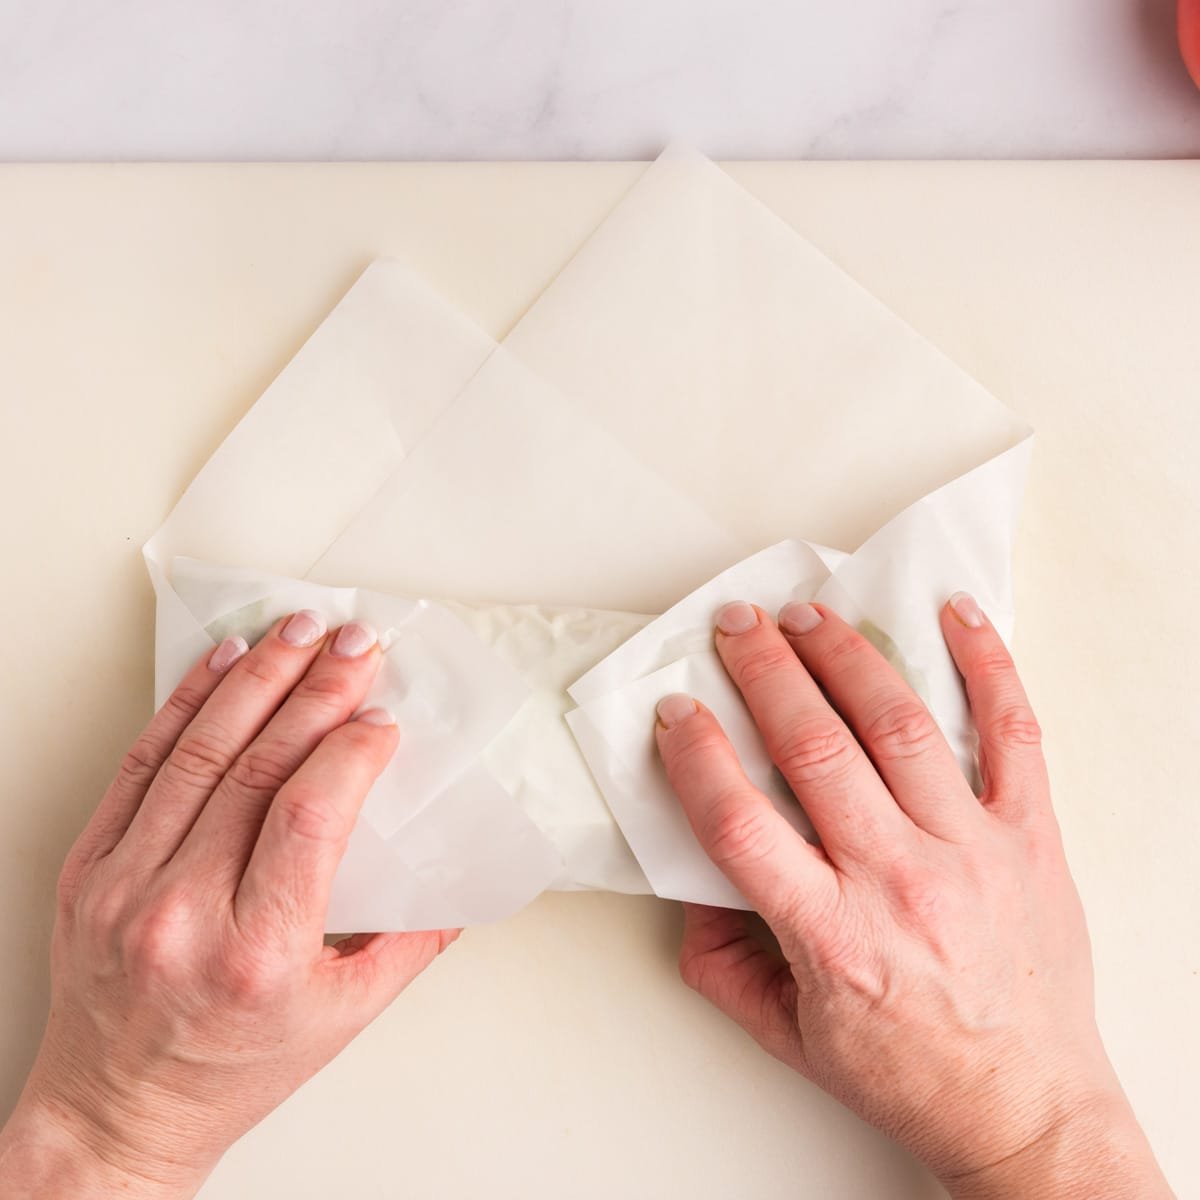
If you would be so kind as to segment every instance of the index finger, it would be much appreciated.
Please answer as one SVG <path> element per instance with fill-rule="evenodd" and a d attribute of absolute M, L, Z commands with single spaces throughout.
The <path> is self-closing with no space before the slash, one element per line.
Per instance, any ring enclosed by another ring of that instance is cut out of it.
<path fill-rule="evenodd" d="M 398 746 L 399 734 L 393 716 L 384 709 L 373 709 L 329 732 L 273 799 L 234 899 L 234 913 L 239 925 L 256 924 L 279 936 L 322 933 L 333 879 L 365 797 Z"/>
<path fill-rule="evenodd" d="M 744 774 L 734 749 L 713 714 L 685 694 L 666 697 L 658 706 L 657 743 L 668 777 L 701 847 L 753 908 L 761 914 L 784 944 L 796 917 L 829 904 L 837 892 L 837 881 L 822 851 L 806 842 Z"/>

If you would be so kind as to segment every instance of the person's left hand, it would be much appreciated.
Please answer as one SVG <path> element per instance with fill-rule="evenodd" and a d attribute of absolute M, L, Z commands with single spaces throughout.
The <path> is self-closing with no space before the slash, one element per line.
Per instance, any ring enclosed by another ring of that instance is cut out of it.
<path fill-rule="evenodd" d="M 241 639 L 229 639 L 193 668 L 134 745 L 63 869 L 52 955 L 52 1008 L 44 1041 L 17 1110 L 0 1136 L 0 1192 L 6 1197 L 191 1196 L 226 1148 L 342 1049 L 454 938 L 455 932 L 358 935 L 326 947 L 323 932 L 331 884 L 363 797 L 394 751 L 400 737 L 391 715 L 377 708 L 351 719 L 379 668 L 380 650 L 373 630 L 354 622 L 328 638 L 320 614 L 302 612 L 278 623 L 249 653 Z"/>

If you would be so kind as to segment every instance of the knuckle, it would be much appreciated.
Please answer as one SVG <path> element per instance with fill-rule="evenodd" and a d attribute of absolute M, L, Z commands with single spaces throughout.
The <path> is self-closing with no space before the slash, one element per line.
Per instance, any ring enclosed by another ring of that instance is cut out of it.
<path fill-rule="evenodd" d="M 120 936 L 123 958 L 132 976 L 143 981 L 172 976 L 179 966 L 187 961 L 194 938 L 194 905 L 186 891 L 177 890 L 163 893 L 149 901 L 125 922 Z"/>
<path fill-rule="evenodd" d="M 895 909 L 909 919 L 909 923 L 924 926 L 936 925 L 946 906 L 947 892 L 944 879 L 936 872 L 907 856 L 900 856 L 892 863 L 888 873 L 888 887 Z"/>
<path fill-rule="evenodd" d="M 345 707 L 350 693 L 351 680 L 342 671 L 309 671 L 297 684 L 292 694 L 311 705 L 332 711 L 339 711 Z"/>
<path fill-rule="evenodd" d="M 123 790 L 142 791 L 146 790 L 157 774 L 162 761 L 161 755 L 151 741 L 143 734 L 134 743 L 122 758 L 117 775 L 117 783 Z"/>
<path fill-rule="evenodd" d="M 162 774 L 171 781 L 211 789 L 221 780 L 229 766 L 230 754 L 226 741 L 214 731 L 205 729 L 188 730 L 183 734 L 161 768 Z"/>
<path fill-rule="evenodd" d="M 291 776 L 295 768 L 292 758 L 283 748 L 265 743 L 253 745 L 234 761 L 227 774 L 227 778 L 236 788 L 254 795 L 275 795 Z"/>
<path fill-rule="evenodd" d="M 795 654 L 787 644 L 772 641 L 765 645 L 756 646 L 740 655 L 736 661 L 734 672 L 737 681 L 742 688 L 752 688 L 764 682 L 777 678 L 784 672 L 795 667 L 797 663 Z"/>
<path fill-rule="evenodd" d="M 1015 670 L 1012 658 L 1002 644 L 998 644 L 979 654 L 974 661 L 973 666 L 974 672 L 981 680 L 995 682 L 1007 680 L 1014 674 Z"/>
<path fill-rule="evenodd" d="M 1042 743 L 1042 730 L 1031 709 L 1026 704 L 1016 703 L 1001 708 L 993 717 L 989 724 L 988 735 L 993 742 L 1004 750 L 1039 749 Z"/>
<path fill-rule="evenodd" d="M 847 772 L 853 762 L 854 746 L 847 730 L 835 719 L 811 718 L 795 725 L 783 733 L 774 747 L 773 760 L 786 779 L 796 783 L 827 782 Z"/>
<path fill-rule="evenodd" d="M 717 864 L 739 868 L 751 868 L 765 860 L 771 852 L 773 843 L 770 828 L 757 807 L 748 807 L 744 795 L 729 796 L 715 806 L 714 816 L 710 818 L 704 839 L 710 855 Z"/>
<path fill-rule="evenodd" d="M 227 955 L 221 969 L 221 983 L 227 995 L 236 1003 L 243 1006 L 254 1006 L 275 996 L 279 989 L 283 975 L 280 964 L 275 957 L 257 948 L 251 948 L 233 952 Z"/>
<path fill-rule="evenodd" d="M 853 629 L 846 628 L 826 642 L 821 651 L 822 661 L 826 669 L 835 669 L 856 663 L 868 646 L 866 640 Z"/>
<path fill-rule="evenodd" d="M 876 755 L 891 760 L 919 757 L 934 746 L 940 734 L 938 728 L 926 706 L 915 697 L 897 700 L 886 705 L 866 723 L 863 733 L 866 743 Z"/>
<path fill-rule="evenodd" d="M 829 952 L 824 968 L 826 973 L 836 979 L 836 990 L 842 1005 L 849 999 L 854 1010 L 872 1013 L 877 1017 L 905 1011 L 906 1007 L 902 999 L 905 990 L 877 954 L 859 952 L 844 942 Z M 841 1054 L 854 1053 L 854 1037 L 846 1031 L 840 1031 Z"/>
<path fill-rule="evenodd" d="M 335 807 L 329 803 L 325 796 L 310 788 L 294 786 L 290 789 L 281 791 L 277 796 L 274 803 L 286 831 L 294 837 L 305 841 L 328 842 L 340 838 L 342 834 L 341 824 Z"/>
<path fill-rule="evenodd" d="M 249 679 L 266 689 L 274 691 L 284 688 L 285 680 L 279 665 L 271 655 L 263 653 L 252 653 L 243 658 L 237 665 L 240 679 Z"/>
<path fill-rule="evenodd" d="M 725 744 L 724 735 L 709 722 L 703 722 L 694 718 L 685 725 L 679 728 L 668 743 L 668 755 L 678 762 L 686 762 L 694 760 L 698 762 L 709 761 L 713 756 L 721 753 Z"/>
<path fill-rule="evenodd" d="M 207 694 L 202 692 L 198 689 L 182 683 L 168 697 L 164 703 L 163 708 L 168 714 L 178 719 L 189 720 L 199 711 L 207 699 Z"/>
<path fill-rule="evenodd" d="M 125 885 L 104 876 L 98 871 L 86 884 L 80 883 L 75 890 L 72 910 L 81 928 L 91 940 L 109 947 L 124 925 L 130 908 L 130 897 Z"/>

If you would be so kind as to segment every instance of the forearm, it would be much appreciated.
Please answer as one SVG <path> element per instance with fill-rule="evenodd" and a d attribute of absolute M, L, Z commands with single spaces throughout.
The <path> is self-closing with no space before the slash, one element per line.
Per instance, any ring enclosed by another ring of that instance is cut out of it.
<path fill-rule="evenodd" d="M 126 1155 L 106 1152 L 105 1146 L 33 1102 L 23 1099 L 0 1132 L 0 1194 L 7 1200 L 105 1200 L 117 1195 L 135 1200 L 190 1200 L 204 1179 L 192 1172 L 165 1173 L 145 1171 Z"/>
<path fill-rule="evenodd" d="M 1123 1094 L 1096 1101 L 1083 1110 L 1065 1114 L 1050 1124 L 1038 1138 L 1013 1155 L 967 1177 L 942 1180 L 954 1200 L 1093 1200 L 1099 1195 L 1109 1200 L 1173 1200 L 1174 1194 L 1158 1166 L 1150 1146 Z"/>

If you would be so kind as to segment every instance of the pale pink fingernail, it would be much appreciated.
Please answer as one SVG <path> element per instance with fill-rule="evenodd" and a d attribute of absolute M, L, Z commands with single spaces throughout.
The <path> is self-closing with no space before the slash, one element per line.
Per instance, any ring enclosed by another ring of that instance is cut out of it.
<path fill-rule="evenodd" d="M 671 729 L 698 712 L 696 702 L 686 694 L 676 693 L 663 698 L 657 705 L 657 716 L 664 728 Z"/>
<path fill-rule="evenodd" d="M 738 635 L 749 631 L 759 623 L 758 612 L 748 603 L 737 601 L 725 605 L 718 612 L 716 618 L 717 628 L 726 635 Z"/>
<path fill-rule="evenodd" d="M 802 635 L 810 632 L 818 626 L 823 619 L 821 612 L 809 603 L 799 602 L 790 602 L 781 609 L 778 616 L 778 623 L 783 632 L 793 635 Z"/>
<path fill-rule="evenodd" d="M 331 653 L 336 656 L 350 658 L 357 657 L 367 652 L 377 641 L 376 631 L 367 622 L 351 621 L 344 625 L 338 633 L 331 648 Z"/>
<path fill-rule="evenodd" d="M 975 598 L 968 593 L 960 591 L 951 596 L 949 603 L 953 611 L 962 624 L 970 628 L 981 628 L 985 623 L 986 618 Z"/>
<path fill-rule="evenodd" d="M 376 707 L 364 711 L 356 715 L 353 719 L 361 723 L 379 726 L 393 726 L 397 723 L 394 714 L 388 709 L 381 707 Z"/>
<path fill-rule="evenodd" d="M 327 624 L 322 614 L 313 610 L 301 610 L 293 615 L 280 632 L 280 639 L 290 645 L 297 647 L 307 647 L 316 643 L 327 632 Z"/>
<path fill-rule="evenodd" d="M 248 652 L 249 646 L 245 639 L 239 636 L 226 637 L 214 650 L 207 663 L 208 668 L 214 672 L 220 674 L 226 671 L 239 659 Z"/>

